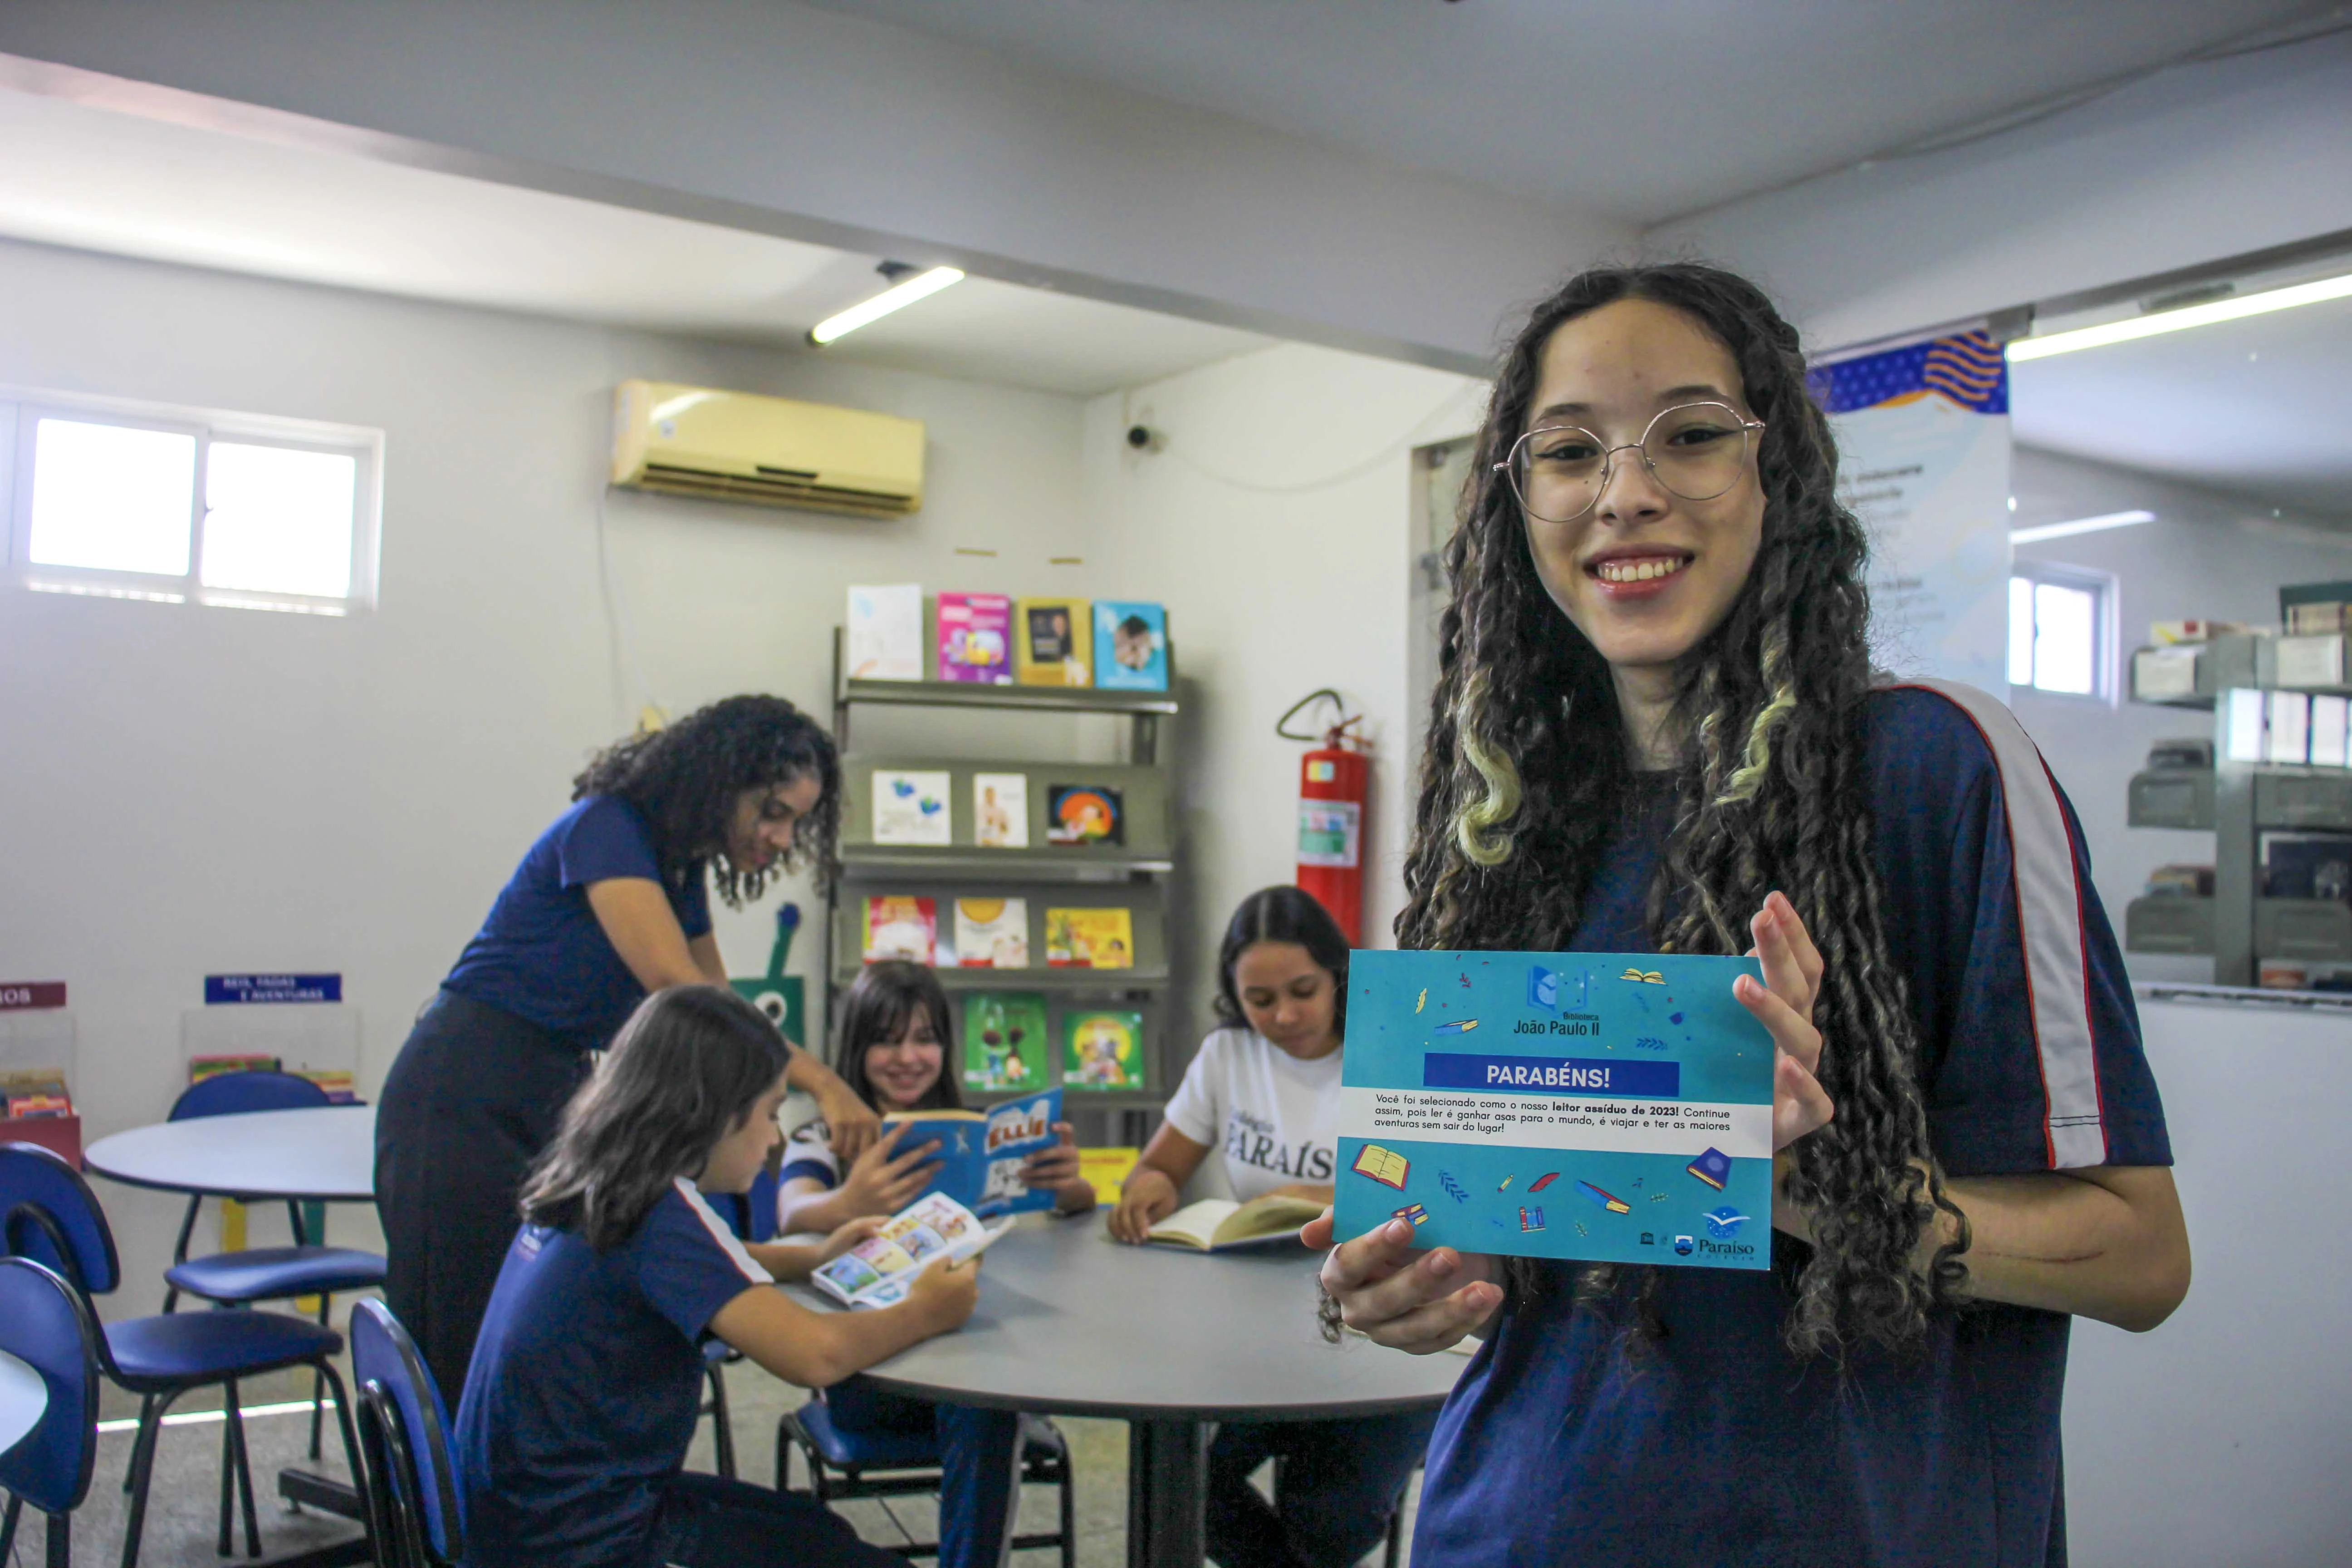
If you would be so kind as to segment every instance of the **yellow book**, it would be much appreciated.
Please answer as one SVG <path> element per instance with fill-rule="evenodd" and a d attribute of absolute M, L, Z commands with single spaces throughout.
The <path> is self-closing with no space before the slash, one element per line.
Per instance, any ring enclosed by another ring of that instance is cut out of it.
<path fill-rule="evenodd" d="M 1296 1242 L 1296 1231 L 1325 1211 L 1326 1204 L 1276 1193 L 1244 1203 L 1210 1198 L 1184 1206 L 1150 1228 L 1148 1240 L 1211 1253 L 1255 1243 Z"/>
<path fill-rule="evenodd" d="M 1129 969 L 1134 965 L 1134 936 L 1131 913 L 1128 909 L 1066 909 L 1048 907 L 1045 926 L 1047 966 L 1102 969 Z"/>
<path fill-rule="evenodd" d="M 1369 1143 L 1362 1147 L 1351 1169 L 1374 1180 L 1402 1191 L 1405 1184 L 1409 1170 L 1409 1160 L 1396 1152 Z"/>
<path fill-rule="evenodd" d="M 1021 598 L 1014 610 L 1015 677 L 1019 684 L 1082 688 L 1092 687 L 1090 600 L 1072 598 Z"/>
<path fill-rule="evenodd" d="M 1108 1206 L 1117 1205 L 1125 1181 L 1132 1172 L 1139 1157 L 1139 1149 L 1133 1147 L 1083 1148 L 1079 1148 L 1080 1175 L 1093 1186 L 1099 1203 Z"/>

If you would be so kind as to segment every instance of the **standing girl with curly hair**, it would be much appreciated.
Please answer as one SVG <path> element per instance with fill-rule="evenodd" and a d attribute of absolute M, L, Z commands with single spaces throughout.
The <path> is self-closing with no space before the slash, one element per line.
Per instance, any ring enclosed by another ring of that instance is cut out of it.
<path fill-rule="evenodd" d="M 707 883 L 734 908 L 759 897 L 771 875 L 802 864 L 830 875 L 841 788 L 835 750 L 824 731 L 782 698 L 741 695 L 708 706 L 668 728 L 626 739 L 601 753 L 574 782 L 573 805 L 534 842 L 410 1036 L 384 1084 L 377 1118 L 375 1186 L 387 1242 L 387 1298 L 448 1396 L 460 1389 L 499 1268 L 520 1223 L 517 1198 L 526 1170 L 553 1137 L 562 1110 L 600 1051 L 648 993 L 671 985 L 727 983 L 711 927 Z M 790 1082 L 814 1095 L 835 1134 L 860 1149 L 879 1125 L 873 1112 L 813 1055 L 791 1051 Z"/>
<path fill-rule="evenodd" d="M 1836 500 L 1833 439 L 1808 391 L 1797 335 L 1752 284 L 1702 265 L 1588 271 L 1535 310 L 1498 376 L 1465 519 L 1447 550 L 1452 584 L 1399 941 L 1408 947 L 1757 953 L 1765 977 L 1734 992 L 1776 1038 L 1774 1259 L 1770 1272 L 1609 1268 L 1411 1249 L 1411 1227 L 1393 1223 L 1336 1247 L 1322 1276 L 1339 1317 L 1381 1342 L 1423 1353 L 1484 1336 L 1433 1437 L 1413 1555 L 1424 1564 L 1776 1563 L 2029 1565 L 2064 1562 L 2058 1422 L 2071 1314 L 2145 1331 L 2186 1293 L 2189 1261 L 2164 1122 L 2115 941 L 2094 892 L 2073 812 L 2007 709 L 1980 692 L 1940 683 L 1873 684 L 1862 527 Z"/>

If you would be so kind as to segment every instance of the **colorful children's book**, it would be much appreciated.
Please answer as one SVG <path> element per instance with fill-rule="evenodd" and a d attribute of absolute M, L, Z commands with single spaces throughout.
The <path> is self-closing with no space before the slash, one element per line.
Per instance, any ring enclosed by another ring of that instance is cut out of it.
<path fill-rule="evenodd" d="M 1358 1236 L 1396 1216 L 1414 1226 L 1414 1246 L 1598 1262 L 1760 1269 L 1770 1266 L 1773 1040 L 1732 993 L 1737 975 L 1760 973 L 1754 959 L 1648 954 L 1360 952 L 1350 962 L 1336 1221 L 1341 1236 Z"/>
<path fill-rule="evenodd" d="M 274 1055 L 253 1053 L 195 1056 L 188 1059 L 188 1079 L 191 1086 L 222 1074 L 252 1071 L 278 1071 L 281 1069 L 281 1059 Z"/>
<path fill-rule="evenodd" d="M 941 1147 L 929 1158 L 940 1164 L 926 1192 L 943 1194 L 984 1217 L 1052 1208 L 1055 1199 L 1051 1189 L 1032 1189 L 1020 1177 L 1025 1161 L 1058 1142 L 1053 1124 L 1062 1120 L 1062 1092 L 1056 1087 L 980 1110 L 937 1110 L 885 1118 L 885 1134 L 903 1122 L 908 1128 L 892 1147 L 905 1152 L 936 1140 Z"/>
<path fill-rule="evenodd" d="M 1117 1205 L 1124 1184 L 1139 1160 L 1140 1149 L 1131 1146 L 1079 1148 L 1080 1174 L 1094 1189 L 1098 1204 L 1108 1206 Z"/>
<path fill-rule="evenodd" d="M 1112 1010 L 1068 1014 L 1065 1021 L 1064 1086 L 1074 1091 L 1138 1090 L 1146 1088 L 1142 1014 L 1135 1010 Z"/>
<path fill-rule="evenodd" d="M 1098 600 L 1094 602 L 1094 682 L 1098 689 L 1166 691 L 1169 682 L 1165 610 L 1159 604 Z"/>
<path fill-rule="evenodd" d="M 941 593 L 937 601 L 939 680 L 1005 685 L 1013 681 L 1011 636 L 1013 602 L 1007 595 L 989 594 Z"/>
<path fill-rule="evenodd" d="M 900 895 L 871 895 L 865 900 L 863 959 L 866 963 L 896 959 L 928 964 L 936 963 L 937 926 L 935 900 L 929 897 Z"/>
<path fill-rule="evenodd" d="M 1037 1089 L 1047 1083 L 1047 1005 L 1044 994 L 1025 992 L 977 991 L 968 994 L 963 1002 L 961 1084 L 967 1089 L 986 1091 Z"/>
<path fill-rule="evenodd" d="M 922 1197 L 884 1224 L 875 1235 L 814 1270 L 811 1277 L 815 1287 L 854 1310 L 878 1308 L 903 1301 L 914 1275 L 943 1257 L 953 1263 L 979 1254 L 1010 1226 L 989 1229 L 968 1207 L 936 1191 Z"/>
<path fill-rule="evenodd" d="M 1022 598 L 1015 605 L 1015 674 L 1020 684 L 1082 688 L 1094 684 L 1090 666 L 1089 601 L 1073 598 Z"/>
<path fill-rule="evenodd" d="M 1149 1229 L 1147 1240 L 1208 1252 L 1220 1252 L 1242 1247 L 1297 1246 L 1297 1230 L 1324 1211 L 1321 1202 L 1284 1194 L 1268 1194 L 1244 1204 L 1207 1198 L 1179 1209 Z"/>
<path fill-rule="evenodd" d="M 1094 784 L 1052 784 L 1048 792 L 1047 840 L 1054 846 L 1084 847 L 1097 845 L 1122 845 L 1125 841 L 1125 822 L 1121 792 L 1109 786 Z"/>
<path fill-rule="evenodd" d="M 1029 847 L 1027 775 L 1017 773 L 975 773 L 972 779 L 974 816 L 974 842 L 978 847 L 998 848 L 1024 848 Z"/>
<path fill-rule="evenodd" d="M 1029 967 L 1028 916 L 1025 898 L 971 898 L 954 900 L 954 948 L 958 965 L 966 968 L 1017 969 Z"/>
<path fill-rule="evenodd" d="M 923 676 L 922 647 L 923 606 L 920 584 L 848 586 L 845 635 L 847 671 L 851 679 L 919 681 Z"/>
<path fill-rule="evenodd" d="M 1134 967 L 1134 942 L 1131 913 L 1128 909 L 1077 909 L 1048 908 L 1045 923 L 1046 960 L 1049 967 L 1077 967 L 1099 969 L 1125 969 Z"/>
<path fill-rule="evenodd" d="M 876 845 L 942 847 L 951 845 L 950 773 L 945 770 L 895 770 L 876 768 L 871 772 L 872 837 Z"/>

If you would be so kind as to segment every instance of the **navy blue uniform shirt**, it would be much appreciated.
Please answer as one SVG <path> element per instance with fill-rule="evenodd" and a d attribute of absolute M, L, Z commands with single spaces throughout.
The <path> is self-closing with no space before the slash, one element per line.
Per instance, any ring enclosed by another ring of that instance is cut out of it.
<path fill-rule="evenodd" d="M 602 1049 L 646 994 L 597 922 L 585 893 L 588 884 L 611 879 L 643 879 L 663 883 L 673 910 L 689 941 L 712 930 L 702 867 L 692 868 L 682 887 L 664 881 L 650 827 L 635 806 L 616 796 L 593 795 L 573 805 L 533 843 L 447 978 L 445 987 L 555 1032 L 583 1050 Z"/>
<path fill-rule="evenodd" d="M 2042 1568 L 2065 1562 L 2059 1444 L 2069 1318 L 2008 1305 L 1971 1305 L 1932 1320 L 1925 1344 L 1900 1355 L 1852 1348 L 1845 1366 L 1792 1356 L 1780 1341 L 1789 1298 L 1780 1274 L 1665 1268 L 1659 1300 L 1666 1338 L 1629 1346 L 1603 1314 L 1570 1311 L 1574 1270 L 1561 1265 L 1542 1294 L 1507 1309 L 1446 1405 L 1429 1453 L 1412 1556 L 1426 1568 L 1699 1564 Z M 1973 689 L 1938 685 L 1874 692 L 1867 715 L 1875 853 L 1891 955 L 1906 977 L 1923 1045 L 1922 1086 L 1935 1153 L 1954 1178 L 2170 1163 L 2169 1144 L 2117 946 L 2092 888 L 2078 824 L 2032 745 L 2002 705 Z M 1654 787 L 1595 871 L 1575 950 L 1651 952 L 1642 910 L 1672 812 Z M 1802 1244 L 1775 1234 L 1776 1251 L 1801 1258 Z"/>
<path fill-rule="evenodd" d="M 700 1343 L 716 1311 L 745 1289 L 771 1279 L 690 1183 L 679 1177 L 625 1243 L 602 1255 L 572 1233 L 526 1225 L 509 1248 L 483 1323 L 457 1416 L 456 1455 L 466 1495 L 467 1563 L 473 1568 L 562 1563 L 574 1568 L 641 1563 L 650 1549 L 663 1487 L 681 1470 L 698 1415 L 704 1373 Z"/>

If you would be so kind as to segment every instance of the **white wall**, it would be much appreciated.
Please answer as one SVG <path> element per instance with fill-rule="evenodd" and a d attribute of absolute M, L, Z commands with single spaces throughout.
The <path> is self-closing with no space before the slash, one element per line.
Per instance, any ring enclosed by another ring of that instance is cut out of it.
<path fill-rule="evenodd" d="M 180 1011 L 201 1003 L 204 974 L 253 970 L 340 971 L 364 1020 L 362 1089 L 378 1084 L 407 1027 L 591 751 L 628 730 L 642 691 L 617 688 L 598 586 L 597 518 L 614 380 L 637 374 L 872 407 L 929 422 L 930 492 L 919 517 L 870 523 L 624 494 L 610 501 L 613 561 L 646 689 L 676 711 L 742 689 L 780 692 L 828 720 L 829 637 L 851 580 L 1117 593 L 1126 585 L 1045 560 L 1087 553 L 1092 521 L 1080 498 L 1077 400 L 837 363 L 0 243 L 0 383 L 376 426 L 387 432 L 381 609 L 347 621 L 0 591 L 0 978 L 67 979 L 79 1030 L 80 1095 L 90 1137 L 160 1118 L 180 1078 Z M 152 1279 L 169 1247 L 172 1201 L 109 1187 L 132 1279 Z M 736 973 L 759 973 L 772 930 L 767 908 L 719 921 Z M 144 1288 L 125 1294 L 129 1310 L 152 1310 Z M 813 935 L 793 967 L 814 973 Z"/>
<path fill-rule="evenodd" d="M 2273 518 L 2268 504 L 2184 486 L 2145 473 L 2020 447 L 2011 471 L 2018 527 L 2137 509 L 2157 512 L 2158 522 L 2039 542 L 2019 548 L 2017 558 L 2069 563 L 2112 574 L 2117 581 L 2120 658 L 2146 642 L 2152 620 L 2196 617 L 2275 624 L 2279 584 L 2352 578 L 2352 531 L 2332 538 L 2311 518 Z M 2075 805 L 2086 835 L 2096 888 L 2120 938 L 2125 906 L 2143 890 L 2149 870 L 2167 863 L 2212 864 L 2212 834 L 2126 826 L 2126 787 L 2157 739 L 2211 735 L 2211 717 L 2200 711 L 2062 697 L 2015 687 L 2011 703 Z M 2128 965 L 2143 978 L 2210 980 L 2210 960 L 2132 955 Z"/>
<path fill-rule="evenodd" d="M 920 261 L 957 260 L 983 276 L 1053 282 L 1074 290 L 1475 371 L 1489 352 L 1498 318 L 1592 254 L 1630 237 L 1622 227 L 1474 184 L 1352 155 L 1224 116 L 1056 75 L 867 19 L 768 0 L 677 0 L 657 6 L 557 0 L 456 6 L 422 0 L 351 0 L 291 7 L 261 0 L 160 6 L 136 0 L 14 0 L 0 10 L 0 51 L 413 139 L 417 145 L 376 151 L 530 184 Z M 221 121 L 221 105 L 164 103 L 97 84 L 26 81 L 28 89 L 104 93 L 116 106 Z"/>
<path fill-rule="evenodd" d="M 2056 118 L 1942 153 L 1889 161 L 1740 202 L 1649 232 L 1654 247 L 1696 249 L 1752 272 L 1805 327 L 1809 342 L 1831 347 L 2352 227 L 2352 37 L 2339 37 L 2262 55 L 2165 72 Z"/>
<path fill-rule="evenodd" d="M 1217 937 L 1239 899 L 1262 886 L 1295 879 L 1300 744 L 1276 737 L 1275 721 L 1293 701 L 1319 687 L 1334 687 L 1368 717 L 1376 746 L 1368 826 L 1366 945 L 1392 946 L 1389 925 L 1402 901 L 1402 863 L 1418 757 L 1408 755 L 1407 622 L 1413 544 L 1411 447 L 1472 429 L 1483 407 L 1485 384 L 1443 373 L 1302 345 L 1280 345 L 1087 405 L 1084 435 L 1085 502 L 1115 575 L 1166 604 L 1191 705 L 1178 731 L 1191 944 L 1175 956 L 1194 1030 L 1206 1027 Z M 1165 434 L 1164 451 L 1137 454 L 1124 437 L 1138 421 Z"/>

